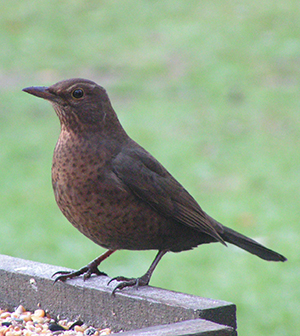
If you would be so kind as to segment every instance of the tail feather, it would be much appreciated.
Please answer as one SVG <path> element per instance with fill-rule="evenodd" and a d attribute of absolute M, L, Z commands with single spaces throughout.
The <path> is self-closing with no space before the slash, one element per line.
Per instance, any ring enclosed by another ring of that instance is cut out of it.
<path fill-rule="evenodd" d="M 247 237 L 227 227 L 223 226 L 224 230 L 224 231 L 221 235 L 222 238 L 227 242 L 235 245 L 261 258 L 265 260 L 272 261 L 281 261 L 283 262 L 287 260 L 284 256 L 280 254 L 265 247 L 254 240 Z"/>

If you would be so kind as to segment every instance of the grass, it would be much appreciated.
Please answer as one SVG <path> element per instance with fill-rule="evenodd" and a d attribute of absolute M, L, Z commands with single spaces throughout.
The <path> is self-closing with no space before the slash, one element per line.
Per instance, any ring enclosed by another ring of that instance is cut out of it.
<path fill-rule="evenodd" d="M 95 80 L 106 88 L 123 125 L 131 136 L 157 157 L 190 192 L 207 212 L 220 221 L 286 255 L 290 261 L 284 264 L 266 263 L 231 246 L 227 249 L 220 245 L 202 246 L 192 251 L 165 256 L 154 273 L 151 285 L 237 303 L 239 335 L 295 335 L 300 328 L 298 313 L 300 299 L 299 280 L 299 188 L 299 138 L 300 134 L 299 115 L 300 5 L 295 1 L 276 2 L 272 1 L 165 1 L 161 2 L 139 1 L 59 1 L 43 2 L 30 0 L 22 2 L 5 0 L 2 6 L 2 19 L 0 23 L 1 60 L 0 83 L 0 160 L 1 191 L 0 198 L 0 253 L 78 269 L 104 250 L 79 234 L 63 217 L 56 206 L 51 188 L 50 172 L 52 152 L 59 133 L 59 123 L 50 105 L 21 92 L 22 87 L 33 85 L 48 85 L 65 78 L 82 76 Z M 144 273 L 156 252 L 134 252 L 122 251 L 112 255 L 102 268 L 112 276 L 119 275 L 137 276 Z"/>

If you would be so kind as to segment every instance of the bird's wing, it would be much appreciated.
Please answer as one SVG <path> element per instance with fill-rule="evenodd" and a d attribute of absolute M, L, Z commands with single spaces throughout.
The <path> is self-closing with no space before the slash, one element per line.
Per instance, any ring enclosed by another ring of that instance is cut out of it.
<path fill-rule="evenodd" d="M 166 217 L 171 218 L 183 224 L 214 237 L 218 241 L 226 245 L 214 226 L 210 222 L 205 213 L 194 199 L 172 176 L 159 162 L 141 147 L 136 144 L 131 147 L 124 147 L 113 160 L 113 171 L 122 182 L 138 197 L 147 203 L 158 212 Z M 222 226 L 217 228 L 222 232 Z"/>

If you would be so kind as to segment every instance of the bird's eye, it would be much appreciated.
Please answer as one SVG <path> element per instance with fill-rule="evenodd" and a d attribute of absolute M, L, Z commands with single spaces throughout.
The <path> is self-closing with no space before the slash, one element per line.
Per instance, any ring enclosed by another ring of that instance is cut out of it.
<path fill-rule="evenodd" d="M 84 91 L 81 89 L 75 89 L 72 93 L 72 97 L 74 97 L 76 99 L 82 98 L 84 94 Z"/>

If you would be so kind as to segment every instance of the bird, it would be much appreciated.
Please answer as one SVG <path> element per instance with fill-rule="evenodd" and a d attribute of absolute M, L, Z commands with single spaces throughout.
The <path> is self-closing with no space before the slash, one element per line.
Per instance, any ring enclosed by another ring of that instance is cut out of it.
<path fill-rule="evenodd" d="M 71 224 L 87 237 L 107 251 L 77 271 L 60 271 L 55 273 L 56 281 L 64 281 L 82 275 L 85 281 L 92 275 L 107 275 L 98 268 L 102 261 L 118 250 L 158 250 L 155 258 L 145 274 L 137 278 L 118 276 L 113 278 L 108 282 L 117 281 L 112 293 L 127 287 L 138 287 L 148 285 L 153 272 L 162 257 L 168 252 L 179 252 L 193 249 L 199 245 L 218 242 L 226 246 L 228 242 L 267 261 L 287 261 L 284 256 L 276 252 L 220 223 L 208 215 L 191 195 L 150 153 L 129 137 L 120 122 L 105 89 L 91 80 L 79 78 L 73 78 L 61 81 L 49 87 L 37 86 L 23 88 L 24 92 L 49 101 L 52 105 L 60 121 L 61 131 L 54 150 L 52 166 L 52 184 L 57 205 Z"/>

